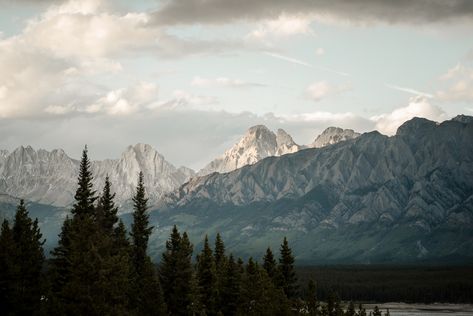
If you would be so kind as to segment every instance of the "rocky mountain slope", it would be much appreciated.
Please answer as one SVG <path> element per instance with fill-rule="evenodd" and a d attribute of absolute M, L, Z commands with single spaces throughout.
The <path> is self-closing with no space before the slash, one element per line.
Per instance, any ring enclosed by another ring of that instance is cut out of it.
<path fill-rule="evenodd" d="M 415 118 L 403 124 L 394 136 L 388 137 L 375 132 L 367 133 L 356 138 L 327 147 L 301 150 L 293 154 L 266 158 L 256 163 L 225 174 L 213 174 L 192 180 L 164 199 L 158 210 L 152 214 L 157 227 L 154 244 L 161 244 L 164 233 L 174 223 L 189 231 L 192 236 L 222 232 L 225 240 L 231 241 L 228 248 L 245 256 L 261 252 L 267 245 L 278 246 L 274 243 L 286 235 L 293 241 L 295 252 L 301 261 L 313 262 L 378 262 L 453 261 L 466 257 L 472 259 L 473 247 L 473 118 L 462 116 L 439 124 L 425 119 Z"/>
<path fill-rule="evenodd" d="M 329 127 L 322 132 L 314 141 L 314 142 L 307 147 L 319 148 L 338 143 L 344 141 L 356 138 L 361 134 L 356 132 L 351 129 L 344 129 L 336 127 Z"/>
<path fill-rule="evenodd" d="M 296 152 L 307 147 L 322 147 L 358 137 L 360 134 L 348 129 L 345 130 L 337 127 L 329 127 L 320 135 L 316 139 L 313 143 L 307 146 L 301 146 L 295 143 L 291 136 L 282 129 L 278 129 L 276 134 L 263 125 L 258 125 L 250 128 L 246 133 L 234 146 L 229 149 L 221 156 L 212 161 L 197 173 L 200 177 L 214 172 L 223 173 L 229 172 L 235 170 L 244 166 L 253 164 L 267 157 L 274 156 L 279 156 Z"/>
<path fill-rule="evenodd" d="M 72 202 L 76 187 L 79 162 L 67 156 L 63 150 L 54 150 L 50 152 L 42 149 L 36 150 L 29 146 L 25 147 L 21 146 L 10 153 L 3 151 L 0 155 L 0 193 L 22 198 L 44 204 L 59 206 L 67 206 Z M 108 174 L 112 182 L 112 187 L 116 194 L 117 202 L 123 204 L 130 200 L 136 187 L 137 175 L 140 170 L 144 172 L 146 185 L 151 202 L 156 201 L 161 197 L 163 193 L 169 192 L 178 187 L 195 174 L 192 170 L 184 167 L 177 168 L 168 162 L 155 150 L 150 145 L 139 144 L 126 148 L 119 159 L 110 159 L 92 162 L 92 167 L 94 178 L 94 186 L 99 192 Z"/>

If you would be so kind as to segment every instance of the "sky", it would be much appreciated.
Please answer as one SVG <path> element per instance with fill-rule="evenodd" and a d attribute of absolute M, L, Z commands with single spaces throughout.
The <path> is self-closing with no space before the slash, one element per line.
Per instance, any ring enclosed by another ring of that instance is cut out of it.
<path fill-rule="evenodd" d="M 12 150 L 22 144 L 47 149 L 62 148 L 72 157 L 79 157 L 83 146 L 87 143 L 92 159 L 117 158 L 129 144 L 149 143 L 176 166 L 184 165 L 197 170 L 230 147 L 253 125 L 263 124 L 272 129 L 283 128 L 300 144 L 309 144 L 328 126 L 348 128 L 361 132 L 376 130 L 391 136 L 403 122 L 415 116 L 441 121 L 460 114 L 473 115 L 473 0 L 420 0 L 416 1 L 364 0 L 173 0 L 169 1 L 147 0 L 132 1 L 92 0 L 0 0 L 0 149 Z"/>

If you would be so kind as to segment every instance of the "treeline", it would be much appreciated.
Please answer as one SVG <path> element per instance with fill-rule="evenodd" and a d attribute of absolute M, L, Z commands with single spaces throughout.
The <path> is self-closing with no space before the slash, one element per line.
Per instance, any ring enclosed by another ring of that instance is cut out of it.
<path fill-rule="evenodd" d="M 317 280 L 317 294 L 321 300 L 326 300 L 332 292 L 337 292 L 343 300 L 351 299 L 356 301 L 369 302 L 436 303 L 440 302 L 451 303 L 473 303 L 473 267 L 451 266 L 411 266 L 371 265 L 359 266 L 321 266 L 317 267 L 303 266 L 296 267 L 296 272 L 300 280 L 306 280 L 312 277 Z"/>
<path fill-rule="evenodd" d="M 336 294 L 331 294 L 324 305 L 318 302 L 315 283 L 309 281 L 306 295 L 302 300 L 294 267 L 294 257 L 286 239 L 282 242 L 277 261 L 269 247 L 261 264 L 252 258 L 245 262 L 226 253 L 223 240 L 217 235 L 212 248 L 206 235 L 203 248 L 193 263 L 193 247 L 186 232 L 180 233 L 176 226 L 172 230 L 158 268 L 154 266 L 147 252 L 148 242 L 152 229 L 149 224 L 143 174 L 139 174 L 136 192 L 133 198 L 133 222 L 129 233 L 118 217 L 110 182 L 107 178 L 100 196 L 93 190 L 89 159 L 85 148 L 82 156 L 76 194 L 70 217 L 65 218 L 59 238 L 58 246 L 54 249 L 48 267 L 44 270 L 45 260 L 42 247 L 44 242 L 37 221 L 31 219 L 23 201 L 19 203 L 12 226 L 7 220 L 3 221 L 0 237 L 0 309 L 3 315 L 288 315 L 363 316 L 367 313 L 360 304 L 356 312 L 353 302 L 344 308 Z M 372 315 L 380 316 L 381 312 L 376 308 Z"/>

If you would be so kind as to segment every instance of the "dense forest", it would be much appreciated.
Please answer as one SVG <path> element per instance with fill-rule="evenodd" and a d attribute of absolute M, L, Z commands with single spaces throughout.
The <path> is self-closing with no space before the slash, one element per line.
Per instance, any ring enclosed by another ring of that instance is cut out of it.
<path fill-rule="evenodd" d="M 342 305 L 340 297 L 334 290 L 343 293 L 343 298 L 348 301 L 347 293 L 358 299 L 357 291 L 344 292 L 342 288 L 335 287 L 328 293 L 324 287 L 324 304 L 318 299 L 316 282 L 304 275 L 302 281 L 297 278 L 294 256 L 286 238 L 282 241 L 277 258 L 269 247 L 260 262 L 252 257 L 246 262 L 227 253 L 224 242 L 218 233 L 212 243 L 205 235 L 202 250 L 194 256 L 193 246 L 186 232 L 180 232 L 176 226 L 172 229 L 159 265 L 155 266 L 147 254 L 148 240 L 153 228 L 150 224 L 147 211 L 148 207 L 142 172 L 138 177 L 138 182 L 133 200 L 133 222 L 128 232 L 124 224 L 119 220 L 110 181 L 106 179 L 100 195 L 93 188 L 87 148 L 83 152 L 74 204 L 71 210 L 71 216 L 64 220 L 57 247 L 51 252 L 52 258 L 46 262 L 42 247 L 44 242 L 37 220 L 32 220 L 23 201 L 18 205 L 12 224 L 5 219 L 1 227 L 0 244 L 0 309 L 3 315 L 294 315 L 361 316 L 368 313 L 361 305 L 356 306 L 351 302 Z M 389 311 L 383 313 L 376 307 L 370 314 L 376 316 L 389 315 Z"/>

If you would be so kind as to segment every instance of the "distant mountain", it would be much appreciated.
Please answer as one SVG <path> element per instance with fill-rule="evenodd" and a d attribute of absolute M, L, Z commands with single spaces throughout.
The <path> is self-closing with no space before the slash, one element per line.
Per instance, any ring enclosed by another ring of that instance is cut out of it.
<path fill-rule="evenodd" d="M 197 173 L 198 177 L 210 174 L 214 172 L 223 173 L 229 172 L 235 170 L 244 166 L 253 164 L 265 158 L 272 156 L 279 156 L 296 152 L 304 148 L 310 147 L 314 147 L 318 148 L 333 144 L 358 137 L 360 134 L 350 129 L 343 129 L 335 127 L 329 127 L 320 135 L 315 140 L 312 144 L 306 146 L 302 146 L 295 143 L 291 136 L 282 129 L 278 129 L 276 134 L 263 125 L 258 125 L 250 128 L 242 138 L 222 155 L 211 162 Z"/>
<path fill-rule="evenodd" d="M 201 176 L 216 172 L 223 173 L 235 170 L 244 166 L 253 164 L 264 158 L 271 156 L 278 156 L 298 151 L 301 147 L 294 142 L 291 136 L 281 129 L 278 129 L 276 134 L 263 125 L 258 125 L 250 128 L 242 138 L 231 148 L 226 151 L 222 156 L 215 159 L 197 173 Z"/>
<path fill-rule="evenodd" d="M 350 140 L 360 136 L 360 133 L 355 132 L 351 129 L 344 129 L 336 127 L 329 127 L 322 132 L 314 141 L 314 142 L 307 147 L 319 148 L 338 143 L 342 141 Z"/>
<path fill-rule="evenodd" d="M 32 201 L 61 207 L 70 205 L 73 200 L 73 196 L 76 190 L 79 161 L 71 158 L 61 149 L 55 150 L 50 152 L 42 149 L 36 150 L 29 146 L 25 147 L 21 146 L 10 153 L 3 150 L 0 154 L 0 193 L 2 193 Z M 137 144 L 126 149 L 119 159 L 109 159 L 101 161 L 92 161 L 92 170 L 94 178 L 94 188 L 100 192 L 107 175 L 109 175 L 113 190 L 117 193 L 116 197 L 118 204 L 126 204 L 132 197 L 136 184 L 138 171 L 143 171 L 148 194 L 152 203 L 158 200 L 164 193 L 169 192 L 178 187 L 195 174 L 191 169 L 183 167 L 177 168 L 170 163 L 160 154 L 149 145 Z"/>
<path fill-rule="evenodd" d="M 464 262 L 473 260 L 473 117 L 460 116 L 440 124 L 425 119 L 415 118 L 403 124 L 394 136 L 389 137 L 373 132 L 327 147 L 301 150 L 293 154 L 268 158 L 225 174 L 213 174 L 192 180 L 164 198 L 157 210 L 152 213 L 153 225 L 157 226 L 151 245 L 162 245 L 172 224 L 177 224 L 198 241 L 203 234 L 222 233 L 229 249 L 240 255 L 248 256 L 260 253 L 270 244 L 274 248 L 284 235 L 288 237 L 300 262 L 317 263 L 353 263 L 388 262 L 392 263 L 425 261 L 446 262 Z M 161 248 L 153 248 L 154 253 L 158 254 Z"/>

